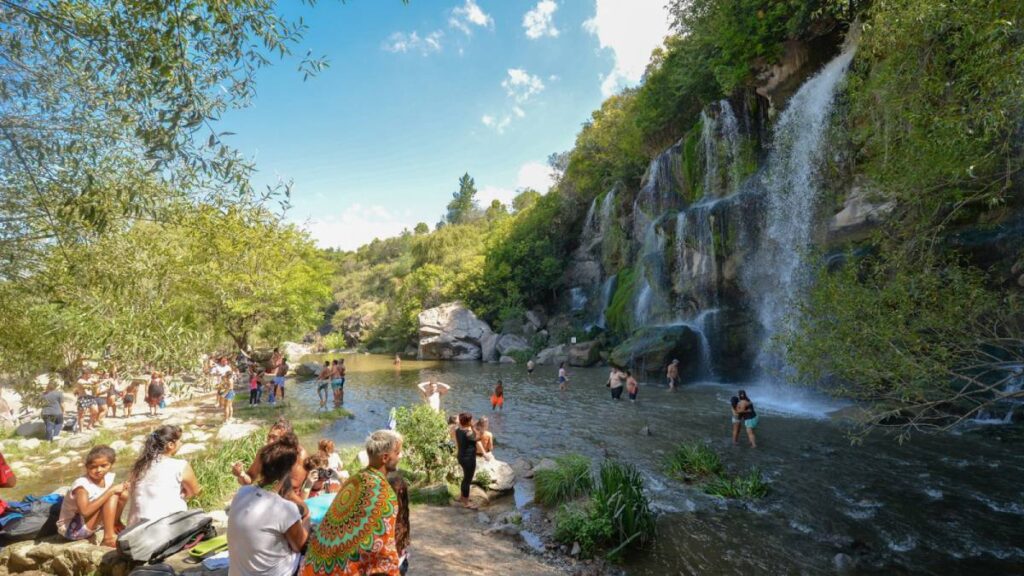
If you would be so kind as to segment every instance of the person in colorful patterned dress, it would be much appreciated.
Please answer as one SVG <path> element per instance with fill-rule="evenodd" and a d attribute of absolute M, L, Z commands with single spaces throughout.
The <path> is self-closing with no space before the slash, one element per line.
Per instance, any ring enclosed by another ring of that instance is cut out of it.
<path fill-rule="evenodd" d="M 378 430 L 367 438 L 365 449 L 369 459 L 369 465 L 349 479 L 341 488 L 320 524 L 309 538 L 307 552 L 300 571 L 301 576 L 368 576 L 373 575 L 400 576 L 400 562 L 396 544 L 396 519 L 400 507 L 395 492 L 387 480 L 387 474 L 396 470 L 401 455 L 402 436 L 390 430 Z"/>

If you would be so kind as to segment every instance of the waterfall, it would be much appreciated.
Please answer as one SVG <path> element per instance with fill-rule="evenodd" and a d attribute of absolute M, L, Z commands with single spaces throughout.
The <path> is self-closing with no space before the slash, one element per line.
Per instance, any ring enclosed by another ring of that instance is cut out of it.
<path fill-rule="evenodd" d="M 598 318 L 594 325 L 603 330 L 607 328 L 606 310 L 610 303 L 616 284 L 616 276 L 611 274 L 604 282 L 601 293 L 602 298 L 600 310 Z"/>
<path fill-rule="evenodd" d="M 799 298 L 808 283 L 802 254 L 810 247 L 819 188 L 819 170 L 835 93 L 854 54 L 854 48 L 845 50 L 802 86 L 791 99 L 776 124 L 763 182 L 766 204 L 765 220 L 759 250 L 750 266 L 749 283 L 750 293 L 757 295 L 760 320 L 769 338 L 787 329 L 794 298 Z M 768 345 L 762 347 L 758 362 L 760 369 L 785 366 L 766 352 Z"/>

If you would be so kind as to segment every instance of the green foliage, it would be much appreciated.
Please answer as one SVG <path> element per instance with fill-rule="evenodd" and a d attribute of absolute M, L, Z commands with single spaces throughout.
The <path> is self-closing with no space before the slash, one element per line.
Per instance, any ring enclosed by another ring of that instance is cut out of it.
<path fill-rule="evenodd" d="M 636 91 L 627 91 L 606 99 L 577 136 L 575 146 L 570 154 L 563 182 L 571 182 L 572 186 L 584 201 L 588 201 L 621 181 L 631 187 L 637 186 L 649 160 L 642 147 L 641 133 L 634 120 L 636 112 Z"/>
<path fill-rule="evenodd" d="M 424 504 L 438 506 L 445 506 L 449 504 L 453 498 L 458 497 L 458 490 L 453 491 L 451 485 L 446 484 L 443 491 L 431 489 L 425 489 L 421 487 L 411 487 L 409 491 L 409 498 L 410 504 Z"/>
<path fill-rule="evenodd" d="M 643 478 L 639 471 L 631 465 L 607 460 L 602 465 L 588 501 L 584 503 L 575 502 L 562 506 L 556 514 L 554 536 L 556 540 L 566 543 L 579 542 L 582 556 L 591 556 L 597 548 L 608 548 L 606 556 L 613 559 L 621 558 L 627 550 L 643 548 L 653 539 L 656 529 L 655 519 L 643 490 Z"/>
<path fill-rule="evenodd" d="M 726 475 L 720 475 L 713 478 L 703 485 L 703 490 L 708 494 L 725 498 L 742 499 L 759 499 L 765 497 L 771 489 L 759 469 L 755 467 L 745 475 L 730 476 Z"/>
<path fill-rule="evenodd" d="M 243 462 L 245 466 L 254 461 L 257 452 L 265 444 L 266 430 L 261 429 L 246 437 L 235 441 L 215 443 L 209 446 L 203 458 L 194 458 L 191 463 L 202 492 L 188 501 L 189 506 L 203 509 L 208 511 L 222 508 L 238 488 L 237 480 L 231 473 L 232 465 L 236 462 Z"/>
<path fill-rule="evenodd" d="M 402 406 L 396 410 L 397 429 L 404 437 L 403 451 L 407 462 L 411 469 L 423 474 L 428 484 L 447 480 L 449 476 L 454 476 L 456 465 L 455 457 L 450 445 L 448 426 L 444 415 L 423 404 L 419 404 L 411 408 Z"/>
<path fill-rule="evenodd" d="M 636 271 L 632 268 L 624 268 L 619 271 L 616 281 L 616 288 L 606 312 L 607 325 L 613 333 L 624 336 L 632 332 L 634 323 L 632 306 L 635 298 Z"/>
<path fill-rule="evenodd" d="M 489 489 L 493 482 L 493 480 L 487 470 L 480 470 L 475 473 L 472 483 L 477 485 L 485 489 Z"/>
<path fill-rule="evenodd" d="M 687 480 L 704 478 L 712 476 L 718 476 L 724 472 L 724 467 L 717 453 L 706 444 L 694 442 L 681 444 L 674 449 L 665 459 L 665 466 L 668 473 Z"/>
<path fill-rule="evenodd" d="M 459 180 L 459 190 L 453 193 L 453 200 L 448 204 L 447 209 L 446 222 L 450 224 L 461 224 L 466 223 L 478 216 L 479 209 L 475 199 L 477 192 L 473 178 L 466 172 Z"/>
<path fill-rule="evenodd" d="M 593 478 L 590 472 L 590 460 L 578 454 L 571 454 L 555 458 L 556 465 L 554 468 L 537 470 L 534 477 L 535 485 L 535 495 L 537 502 L 547 507 L 551 507 L 590 493 L 593 488 Z"/>
<path fill-rule="evenodd" d="M 513 212 L 517 214 L 526 210 L 533 206 L 541 197 L 541 193 L 530 188 L 525 189 L 514 197 L 512 203 Z"/>

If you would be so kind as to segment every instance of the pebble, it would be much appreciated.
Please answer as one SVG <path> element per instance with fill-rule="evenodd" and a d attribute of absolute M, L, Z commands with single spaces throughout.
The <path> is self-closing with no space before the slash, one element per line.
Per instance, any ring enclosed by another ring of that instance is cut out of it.
<path fill-rule="evenodd" d="M 486 513 L 482 512 L 478 512 L 477 519 L 478 523 L 483 524 L 490 524 L 491 519 Z"/>

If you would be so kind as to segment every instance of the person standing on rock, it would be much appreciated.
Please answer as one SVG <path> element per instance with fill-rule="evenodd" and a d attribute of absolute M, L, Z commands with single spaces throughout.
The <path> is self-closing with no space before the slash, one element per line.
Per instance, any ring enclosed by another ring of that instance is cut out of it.
<path fill-rule="evenodd" d="M 44 406 L 41 410 L 41 416 L 44 423 L 46 439 L 51 442 L 58 436 L 63 427 L 63 392 L 57 388 L 57 384 L 55 379 L 51 379 L 47 384 L 46 391 L 43 396 Z"/>
<path fill-rule="evenodd" d="M 668 381 L 669 390 L 675 390 L 677 387 L 679 379 L 679 360 L 674 358 L 667 368 L 666 373 Z"/>
<path fill-rule="evenodd" d="M 399 576 L 401 563 L 397 546 L 396 525 L 400 509 L 399 500 L 387 477 L 388 473 L 396 471 L 400 459 L 403 441 L 401 435 L 389 430 L 377 430 L 366 439 L 365 450 L 369 460 L 368 466 L 350 478 L 335 498 L 320 524 L 309 538 L 307 550 L 299 574 L 303 576 L 329 576 L 370 575 Z"/>
<path fill-rule="evenodd" d="M 436 382 L 435 376 L 431 376 L 427 382 L 421 382 L 418 387 L 426 403 L 435 411 L 441 412 L 441 396 L 447 394 L 450 390 L 450 386 L 444 383 Z"/>
<path fill-rule="evenodd" d="M 456 440 L 456 453 L 458 462 L 463 471 L 463 477 L 460 487 L 460 502 L 464 507 L 473 509 L 477 508 L 469 501 L 470 487 L 476 471 L 476 456 L 478 450 L 482 451 L 476 432 L 472 424 L 472 414 L 464 412 L 458 415 L 458 427 L 455 432 Z"/>

